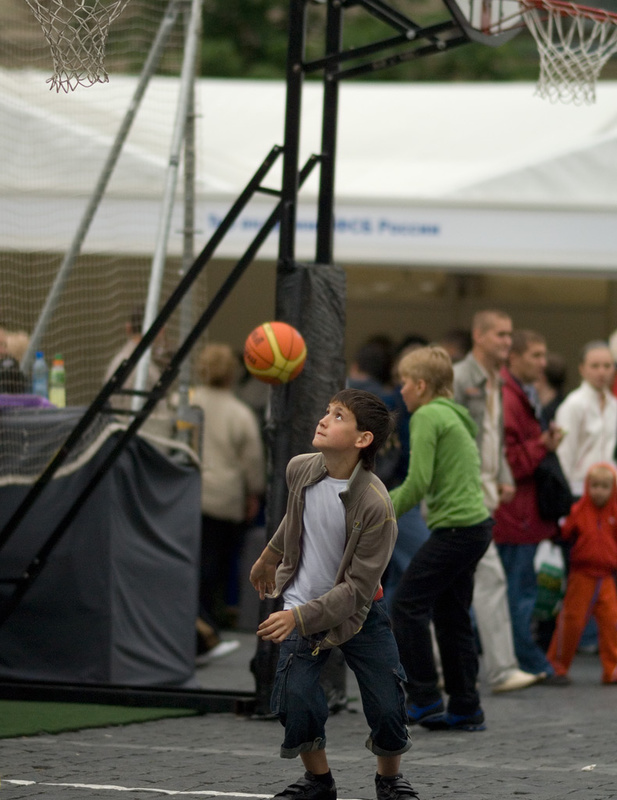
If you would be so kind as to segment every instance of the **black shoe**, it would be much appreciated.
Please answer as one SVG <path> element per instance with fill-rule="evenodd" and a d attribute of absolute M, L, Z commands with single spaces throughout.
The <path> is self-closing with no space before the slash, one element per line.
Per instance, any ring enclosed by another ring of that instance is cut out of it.
<path fill-rule="evenodd" d="M 375 778 L 377 800 L 419 800 L 419 796 L 406 779 L 401 774 L 391 777 L 385 777 L 377 774 Z"/>
<path fill-rule="evenodd" d="M 293 783 L 281 792 L 274 795 L 274 798 L 283 798 L 287 800 L 336 800 L 337 796 L 336 784 L 332 780 L 332 785 L 329 787 L 319 780 L 310 772 L 306 770 L 304 777 Z"/>

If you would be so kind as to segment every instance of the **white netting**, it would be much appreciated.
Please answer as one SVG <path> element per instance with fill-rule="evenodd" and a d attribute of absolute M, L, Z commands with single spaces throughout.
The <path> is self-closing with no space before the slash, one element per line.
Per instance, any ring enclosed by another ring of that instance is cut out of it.
<path fill-rule="evenodd" d="M 540 73 L 536 94 L 553 102 L 572 102 L 577 105 L 595 102 L 596 82 L 604 65 L 617 49 L 617 15 L 601 9 L 589 8 L 555 0 L 542 0 L 537 5 L 525 0 L 521 0 L 524 19 L 537 44 L 540 58 Z"/>
<path fill-rule="evenodd" d="M 104 65 L 107 36 L 110 24 L 123 10 L 130 0 L 26 0 L 40 24 L 50 47 L 54 65 L 54 74 L 49 80 L 50 88 L 62 89 L 66 92 L 73 90 L 79 85 L 88 86 L 98 82 L 105 82 L 109 79 Z"/>
<path fill-rule="evenodd" d="M 135 81 L 147 58 L 167 8 L 168 0 L 131 0 L 108 34 L 105 63 L 111 79 L 86 91 L 50 93 L 45 84 L 51 65 L 49 47 L 38 22 L 24 0 L 0 0 L 0 142 L 4 164 L 0 174 L 0 347 L 21 361 L 116 135 L 133 97 Z M 161 75 L 179 75 L 184 47 L 183 19 L 180 15 L 171 33 L 158 70 L 147 93 L 89 231 L 37 345 L 50 367 L 55 353 L 62 353 L 66 367 L 66 413 L 46 417 L 45 437 L 34 424 L 44 410 L 8 407 L 6 394 L 0 400 L 0 481 L 29 479 L 43 467 L 100 389 L 109 363 L 127 340 L 126 326 L 135 309 L 146 304 L 154 249 L 178 93 L 177 81 Z M 177 285 L 182 253 L 182 182 L 181 178 L 161 291 L 161 306 Z M 208 303 L 205 273 L 193 291 L 193 316 Z M 174 313 L 164 333 L 170 349 L 178 342 L 179 312 Z M 92 433 L 97 437 L 103 424 L 100 420 L 71 456 L 71 462 L 90 447 Z M 121 236 L 121 231 L 145 233 L 132 244 Z M 139 181 L 139 197 L 122 198 Z M 22 414 L 33 424 L 15 427 Z M 197 253 L 206 241 L 201 231 L 196 243 Z M 29 390 L 30 370 L 24 379 Z"/>

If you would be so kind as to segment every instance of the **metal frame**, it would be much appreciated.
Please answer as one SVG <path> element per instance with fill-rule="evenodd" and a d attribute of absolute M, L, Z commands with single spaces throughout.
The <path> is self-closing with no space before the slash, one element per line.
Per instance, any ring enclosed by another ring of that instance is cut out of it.
<path fill-rule="evenodd" d="M 83 505 L 177 376 L 181 365 L 277 223 L 280 227 L 276 307 L 277 317 L 293 318 L 292 300 L 280 292 L 280 279 L 295 261 L 295 235 L 298 192 L 315 165 L 321 164 L 316 239 L 316 264 L 332 264 L 334 231 L 334 186 L 339 90 L 340 81 L 454 48 L 472 40 L 457 17 L 424 28 L 388 5 L 384 0 L 327 0 L 324 57 L 305 62 L 308 0 L 290 0 L 284 147 L 275 145 L 147 330 L 131 356 L 118 367 L 0 533 L 0 551 L 15 531 L 83 434 L 100 414 L 111 412 L 108 403 L 113 394 L 127 393 L 120 388 L 190 289 L 245 206 L 257 191 L 279 196 L 279 202 L 174 355 L 152 391 L 131 391 L 145 400 L 141 408 L 129 411 L 133 419 L 101 466 L 54 529 L 40 551 L 19 577 L 11 581 L 16 587 L 11 597 L 0 605 L 0 624 L 7 619 L 46 563 L 47 558 Z M 99 702 L 126 702 L 131 705 L 147 695 L 147 704 L 169 703 L 174 700 L 203 711 L 237 710 L 239 703 L 248 708 L 254 698 L 209 690 L 193 691 L 153 688 L 147 691 L 130 687 L 123 687 L 0 681 L 0 697 L 18 689 L 21 697 L 41 699 L 51 696 Z M 312 155 L 303 167 L 299 168 L 299 152 L 302 88 L 304 76 L 322 71 L 324 86 L 321 153 Z M 344 11 L 358 6 L 393 29 L 395 36 L 347 51 L 342 49 Z M 290 453 L 284 434 L 274 451 L 272 481 L 284 482 L 284 472 Z M 281 191 L 264 188 L 261 182 L 280 155 L 284 155 Z M 275 502 L 268 512 L 268 528 L 275 528 L 284 514 L 285 491 L 274 494 Z M 292 416 L 294 410 L 283 404 L 285 418 Z M 256 681 L 268 680 L 269 676 L 256 674 Z M 271 657 L 263 661 L 271 667 Z"/>

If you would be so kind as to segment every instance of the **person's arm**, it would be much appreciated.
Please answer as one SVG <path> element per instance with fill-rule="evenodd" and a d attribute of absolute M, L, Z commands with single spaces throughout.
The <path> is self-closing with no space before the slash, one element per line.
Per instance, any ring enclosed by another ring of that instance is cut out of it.
<path fill-rule="evenodd" d="M 426 494 L 431 485 L 433 479 L 434 459 L 437 442 L 437 430 L 435 423 L 430 414 L 423 413 L 423 406 L 413 414 L 410 421 L 410 457 L 407 475 L 402 484 L 391 491 L 390 495 L 397 518 L 418 504 Z"/>
<path fill-rule="evenodd" d="M 270 594 L 274 591 L 276 570 L 278 565 L 282 559 L 282 554 L 271 548 L 268 543 L 259 557 L 253 565 L 250 572 L 249 579 L 253 586 L 259 594 L 261 601 L 265 598 L 266 594 Z"/>
<path fill-rule="evenodd" d="M 555 422 L 563 432 L 563 438 L 556 451 L 558 457 L 564 474 L 571 485 L 572 483 L 579 446 L 577 432 L 579 428 L 578 410 L 575 405 L 566 399 L 558 408 L 555 417 Z"/>
<path fill-rule="evenodd" d="M 499 463 L 497 481 L 498 494 L 500 503 L 509 503 L 513 498 L 516 491 L 515 481 L 506 456 L 505 445 L 502 444 L 499 455 Z"/>
<path fill-rule="evenodd" d="M 260 495 L 265 491 L 266 477 L 266 467 L 263 443 L 257 420 L 252 411 L 247 408 L 247 413 L 243 440 L 240 452 L 240 456 L 246 484 L 247 494 Z"/>
<path fill-rule="evenodd" d="M 532 477 L 536 469 L 548 451 L 545 437 L 539 433 L 539 422 L 537 428 L 538 433 L 530 436 L 527 420 L 529 419 L 529 409 L 518 396 L 504 387 L 503 400 L 503 410 L 505 437 L 505 447 L 507 459 L 515 482 L 518 483 Z"/>

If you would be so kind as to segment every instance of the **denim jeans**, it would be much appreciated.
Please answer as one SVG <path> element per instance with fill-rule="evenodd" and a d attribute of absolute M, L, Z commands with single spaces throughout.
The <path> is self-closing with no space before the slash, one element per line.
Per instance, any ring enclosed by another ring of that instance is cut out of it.
<path fill-rule="evenodd" d="M 479 696 L 476 686 L 478 670 L 478 657 L 470 614 L 473 591 L 473 575 L 477 564 L 490 543 L 493 521 L 489 518 L 480 524 L 464 528 L 436 529 L 414 556 L 396 591 L 392 612 L 395 633 L 399 648 L 402 664 L 407 675 L 407 693 L 410 701 L 421 706 L 428 705 L 441 699 L 432 647 L 430 622 L 433 621 L 442 662 L 446 692 L 449 696 L 448 710 L 455 714 L 473 714 L 479 707 Z"/>
<path fill-rule="evenodd" d="M 535 674 L 545 672 L 550 675 L 554 672 L 543 651 L 534 639 L 532 632 L 532 620 L 537 594 L 537 577 L 534 565 L 534 559 L 537 548 L 537 544 L 513 545 L 499 544 L 498 549 L 506 574 L 508 585 L 508 595 L 515 651 L 521 670 Z"/>
<path fill-rule="evenodd" d="M 406 711 L 402 684 L 404 677 L 384 600 L 374 602 L 361 630 L 349 640 L 339 647 L 358 682 L 364 713 L 370 729 L 370 735 L 366 743 L 367 748 L 377 755 L 392 756 L 404 753 L 411 747 L 406 725 Z M 281 645 L 270 707 L 285 727 L 284 741 L 281 747 L 281 758 L 293 758 L 301 753 L 325 748 L 326 741 L 325 726 L 328 715 L 327 701 L 319 680 L 322 669 L 332 651 L 318 649 L 319 635 L 312 639 L 302 637 L 295 631 Z"/>

